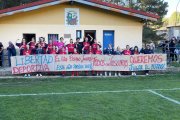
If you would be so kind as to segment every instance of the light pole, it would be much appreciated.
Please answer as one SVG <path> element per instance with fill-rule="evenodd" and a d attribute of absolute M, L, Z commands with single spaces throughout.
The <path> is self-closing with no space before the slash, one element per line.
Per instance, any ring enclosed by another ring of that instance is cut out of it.
<path fill-rule="evenodd" d="M 176 7 L 176 17 L 175 26 L 177 25 L 177 21 L 178 13 L 178 9 L 177 11 L 180 1 L 180 0 L 179 0 Z"/>

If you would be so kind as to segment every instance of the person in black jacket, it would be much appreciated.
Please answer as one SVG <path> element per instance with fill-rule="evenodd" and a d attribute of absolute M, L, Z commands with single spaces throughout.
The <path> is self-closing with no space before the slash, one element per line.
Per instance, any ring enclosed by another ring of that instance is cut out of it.
<path fill-rule="evenodd" d="M 176 56 L 175 51 L 176 47 L 175 40 L 173 37 L 169 45 L 170 55 L 170 57 L 172 61 L 176 60 L 177 62 L 177 54 Z M 174 58 L 175 58 L 175 59 L 174 60 Z"/>
<path fill-rule="evenodd" d="M 163 48 L 162 49 L 162 53 L 167 53 L 169 49 L 169 45 L 168 41 L 164 41 L 159 47 Z"/>
<path fill-rule="evenodd" d="M 109 44 L 107 49 L 105 49 L 104 54 L 109 55 L 113 55 L 114 53 L 114 49 L 111 44 Z"/>
<path fill-rule="evenodd" d="M 148 44 L 144 50 L 144 54 L 154 54 L 154 51 L 150 48 L 150 44 L 149 46 Z M 145 70 L 145 74 L 148 75 L 149 75 L 149 70 Z"/>
<path fill-rule="evenodd" d="M 7 47 L 8 53 L 8 57 L 9 67 L 11 67 L 11 56 L 16 56 L 16 51 L 15 47 L 13 43 L 9 41 L 9 46 Z"/>
<path fill-rule="evenodd" d="M 2 42 L 0 42 L 0 67 L 4 66 L 3 65 L 3 50 L 4 48 Z"/>
<path fill-rule="evenodd" d="M 150 48 L 150 44 L 149 46 L 148 44 L 144 50 L 144 54 L 153 54 L 155 52 Z"/>
<path fill-rule="evenodd" d="M 111 44 L 109 44 L 107 49 L 105 49 L 105 53 L 103 54 L 110 55 L 114 55 L 114 49 Z M 109 74 L 110 77 L 111 75 L 111 71 L 108 72 Z M 105 70 L 105 76 L 107 76 L 107 73 Z"/>
<path fill-rule="evenodd" d="M 78 53 L 81 54 L 82 54 L 83 44 L 84 43 L 80 42 L 80 38 L 78 38 L 76 39 L 75 48 L 76 48 Z"/>

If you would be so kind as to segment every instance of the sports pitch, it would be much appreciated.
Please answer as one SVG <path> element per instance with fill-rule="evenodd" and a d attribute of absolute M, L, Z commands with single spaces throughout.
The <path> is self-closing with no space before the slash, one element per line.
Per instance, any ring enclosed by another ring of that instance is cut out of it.
<path fill-rule="evenodd" d="M 180 74 L 168 74 L 166 75 L 142 76 L 132 77 L 110 78 L 51 78 L 46 78 L 12 79 L 0 79 L 0 120 L 180 120 Z"/>

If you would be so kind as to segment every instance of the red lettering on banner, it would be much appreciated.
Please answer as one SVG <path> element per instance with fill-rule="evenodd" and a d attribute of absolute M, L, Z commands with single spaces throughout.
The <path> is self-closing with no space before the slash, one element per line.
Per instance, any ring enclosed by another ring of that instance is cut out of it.
<path fill-rule="evenodd" d="M 92 61 L 93 58 L 90 56 L 91 57 L 87 56 L 89 57 L 83 56 L 83 61 Z"/>
<path fill-rule="evenodd" d="M 63 61 L 67 62 L 68 60 L 65 56 L 61 56 L 61 61 Z"/>
<path fill-rule="evenodd" d="M 100 60 L 95 58 L 93 62 L 93 66 L 104 66 L 105 64 L 104 60 Z"/>
<path fill-rule="evenodd" d="M 143 56 L 139 55 L 137 56 L 130 56 L 130 63 L 133 64 L 138 64 L 142 63 L 145 64 L 160 63 L 163 61 L 163 56 L 161 55 L 141 55 Z"/>
<path fill-rule="evenodd" d="M 41 71 L 41 72 L 45 72 L 50 71 L 50 70 L 47 64 L 43 64 L 45 65 L 32 65 L 17 67 L 13 67 L 12 69 L 12 73 L 15 74 L 29 73 Z"/>
<path fill-rule="evenodd" d="M 59 55 L 55 55 L 55 62 L 60 62 L 60 60 L 58 56 Z"/>
<path fill-rule="evenodd" d="M 81 61 L 81 58 L 76 56 L 71 55 L 69 56 L 70 60 L 70 61 L 74 61 L 78 62 Z"/>

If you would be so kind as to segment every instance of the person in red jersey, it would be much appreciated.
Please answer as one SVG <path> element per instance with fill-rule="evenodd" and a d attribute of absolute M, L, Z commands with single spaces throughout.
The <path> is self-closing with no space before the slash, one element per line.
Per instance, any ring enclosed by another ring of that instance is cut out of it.
<path fill-rule="evenodd" d="M 31 55 L 31 50 L 29 46 L 30 45 L 26 45 L 26 49 L 24 49 L 23 54 L 24 55 L 26 56 Z M 25 74 L 24 77 L 28 77 L 32 76 L 28 73 L 29 74 Z"/>
<path fill-rule="evenodd" d="M 16 41 L 16 46 L 18 46 L 20 50 L 20 55 L 23 55 L 23 53 L 26 48 L 26 39 L 23 38 L 21 43 L 17 43 Z"/>
<path fill-rule="evenodd" d="M 47 45 L 45 41 L 45 38 L 41 37 L 40 36 L 39 42 L 43 50 L 43 54 L 47 54 L 46 47 L 47 49 Z"/>
<path fill-rule="evenodd" d="M 100 55 L 102 55 L 102 51 L 100 50 L 100 46 L 97 46 L 97 50 L 96 50 L 95 54 Z M 95 72 L 97 73 L 97 76 L 100 76 L 98 75 L 102 76 L 102 72 L 100 71 Z"/>
<path fill-rule="evenodd" d="M 57 54 L 57 51 L 56 46 L 53 46 L 51 50 L 50 49 L 50 54 Z"/>
<path fill-rule="evenodd" d="M 140 54 L 138 46 L 135 46 L 133 51 L 132 55 L 139 55 Z"/>
<path fill-rule="evenodd" d="M 128 45 L 126 45 L 126 49 L 123 51 L 123 55 L 131 55 L 132 54 L 130 48 L 130 46 Z"/>
<path fill-rule="evenodd" d="M 89 50 L 85 53 L 88 54 L 94 54 L 91 46 L 89 46 Z M 85 71 L 86 76 L 87 76 L 89 72 L 87 71 Z M 94 75 L 94 71 L 92 71 L 92 75 Z"/>
<path fill-rule="evenodd" d="M 63 47 L 59 50 L 59 54 L 64 55 L 62 54 L 66 54 L 66 50 L 65 47 Z M 67 71 L 63 71 L 61 72 L 62 76 L 65 76 L 66 72 Z"/>
<path fill-rule="evenodd" d="M 30 45 L 26 45 L 26 49 L 23 51 L 23 55 L 31 55 L 31 50 L 29 46 Z"/>
<path fill-rule="evenodd" d="M 36 44 L 34 36 L 29 43 L 26 44 L 30 46 L 29 47 L 31 51 L 32 54 L 35 54 L 36 50 Z"/>
<path fill-rule="evenodd" d="M 46 52 L 50 54 L 51 50 L 52 52 L 53 46 L 57 47 L 53 44 L 52 40 L 49 40 L 49 42 L 46 49 Z"/>
<path fill-rule="evenodd" d="M 100 43 L 99 42 L 98 44 L 96 39 L 94 39 L 94 43 L 92 44 L 92 48 L 95 55 L 96 53 L 95 54 L 96 51 L 98 46 L 101 47 Z"/>
<path fill-rule="evenodd" d="M 74 75 L 79 76 L 79 72 L 77 71 L 72 71 L 72 76 L 76 76 Z M 80 54 L 78 53 L 76 48 L 74 48 L 74 53 L 72 54 L 76 55 Z"/>
<path fill-rule="evenodd" d="M 132 54 L 130 48 L 130 46 L 128 45 L 126 45 L 126 49 L 124 51 L 123 49 L 123 53 L 122 51 L 123 55 L 131 55 Z M 128 75 L 130 74 L 130 72 L 124 71 L 123 74 Z"/>
<path fill-rule="evenodd" d="M 138 46 L 135 46 L 133 52 L 132 50 L 132 55 L 139 55 L 140 52 L 139 51 Z M 132 72 L 131 75 L 136 76 L 136 72 Z"/>
<path fill-rule="evenodd" d="M 65 47 L 61 47 L 63 48 L 60 50 L 59 49 L 59 54 L 67 54 L 66 51 Z"/>
<path fill-rule="evenodd" d="M 89 46 L 90 48 L 90 43 L 88 41 L 88 37 L 85 37 L 85 39 L 83 43 L 83 49 L 82 49 L 84 54 L 88 54 Z"/>
<path fill-rule="evenodd" d="M 102 55 L 102 50 L 101 52 L 100 46 L 97 46 L 97 49 L 95 53 L 96 54 Z"/>
<path fill-rule="evenodd" d="M 68 54 L 73 54 L 74 52 L 75 44 L 73 43 L 73 39 L 70 39 L 70 43 L 66 45 L 66 46 L 68 50 Z"/>
<path fill-rule="evenodd" d="M 90 46 L 88 51 L 87 54 L 94 54 L 92 47 Z"/>

